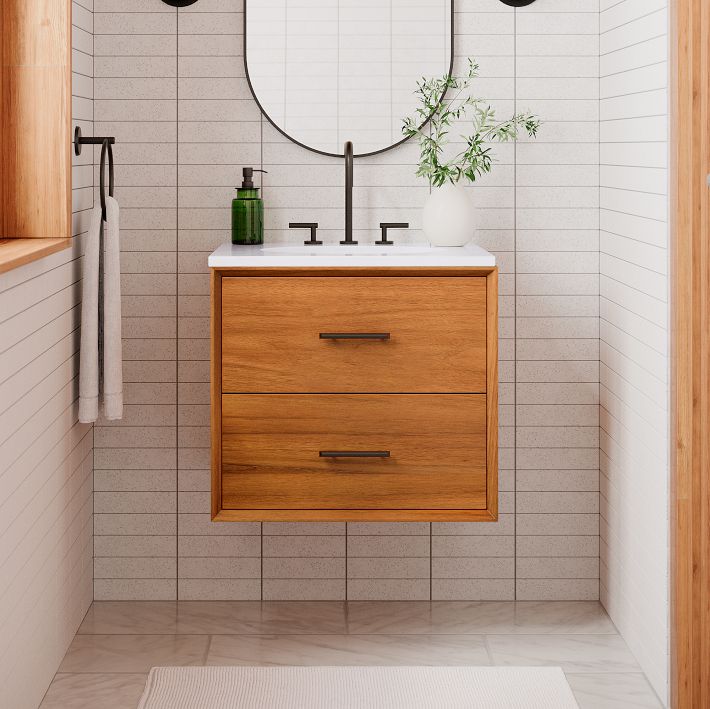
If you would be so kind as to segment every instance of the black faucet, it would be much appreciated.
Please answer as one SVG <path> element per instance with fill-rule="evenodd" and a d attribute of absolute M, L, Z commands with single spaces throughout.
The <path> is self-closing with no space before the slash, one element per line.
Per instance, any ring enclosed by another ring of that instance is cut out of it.
<path fill-rule="evenodd" d="M 339 243 L 345 245 L 355 245 L 359 242 L 353 240 L 353 227 L 352 220 L 353 198 L 353 145 L 351 141 L 347 141 L 344 146 L 345 168 L 345 239 Z"/>

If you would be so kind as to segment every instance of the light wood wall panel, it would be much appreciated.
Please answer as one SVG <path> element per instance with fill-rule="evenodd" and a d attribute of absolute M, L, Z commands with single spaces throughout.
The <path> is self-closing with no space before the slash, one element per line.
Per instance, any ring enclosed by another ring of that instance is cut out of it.
<path fill-rule="evenodd" d="M 0 161 L 3 166 L 0 175 L 0 189 L 3 205 L 0 236 L 12 238 L 48 238 L 67 237 L 71 235 L 71 169 L 70 146 L 71 120 L 71 0 L 1 0 L 2 54 L 0 88 Z"/>
<path fill-rule="evenodd" d="M 672 631 L 671 706 L 675 709 L 691 709 L 710 706 L 710 510 L 710 451 L 708 447 L 708 423 L 710 419 L 710 313 L 710 254 L 707 247 L 710 234 L 710 191 L 706 182 L 710 169 L 710 7 L 706 0 L 674 0 L 673 11 L 674 88 L 672 104 L 673 116 L 673 184 L 672 331 L 673 360 L 672 377 L 673 448 L 671 452 L 673 469 L 672 522 Z"/>
<path fill-rule="evenodd" d="M 4 141 L 5 133 L 5 126 L 6 122 L 3 102 L 4 92 L 4 53 L 5 35 L 4 4 L 5 0 L 0 0 L 0 136 Z M 4 156 L 0 152 L 0 199 L 4 204 L 5 200 L 5 163 Z M 0 239 L 5 235 L 4 220 L 0 213 Z"/>

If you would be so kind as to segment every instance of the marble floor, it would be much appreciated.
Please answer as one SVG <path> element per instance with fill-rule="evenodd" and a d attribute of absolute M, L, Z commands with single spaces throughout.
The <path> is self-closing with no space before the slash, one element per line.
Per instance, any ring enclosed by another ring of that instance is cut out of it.
<path fill-rule="evenodd" d="M 561 665 L 582 709 L 662 708 L 636 661 L 599 603 L 577 602 L 177 602 L 97 602 L 92 605 L 70 647 L 44 699 L 40 709 L 136 709 L 149 669 L 158 665 Z"/>

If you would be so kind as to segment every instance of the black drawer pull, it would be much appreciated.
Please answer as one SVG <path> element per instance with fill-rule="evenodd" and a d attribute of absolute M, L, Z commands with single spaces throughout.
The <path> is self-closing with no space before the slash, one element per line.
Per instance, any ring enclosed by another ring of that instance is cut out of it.
<path fill-rule="evenodd" d="M 336 340 L 340 339 L 345 340 L 390 340 L 390 332 L 376 333 L 348 333 L 326 332 L 319 334 L 319 338 L 323 340 Z"/>
<path fill-rule="evenodd" d="M 386 458 L 390 457 L 390 451 L 319 451 L 319 456 L 327 458 Z"/>

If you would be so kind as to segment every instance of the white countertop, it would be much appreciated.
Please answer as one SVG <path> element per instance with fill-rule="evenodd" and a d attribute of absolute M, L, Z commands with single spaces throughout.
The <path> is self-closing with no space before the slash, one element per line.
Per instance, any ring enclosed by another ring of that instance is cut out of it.
<path fill-rule="evenodd" d="M 333 245 L 308 247 L 304 245 L 282 246 L 247 246 L 224 243 L 209 256 L 208 265 L 214 268 L 241 267 L 428 267 L 495 267 L 495 257 L 484 249 L 471 243 L 462 247 L 433 247 L 426 244 L 416 244 L 387 246 L 361 245 L 351 246 Z"/>

